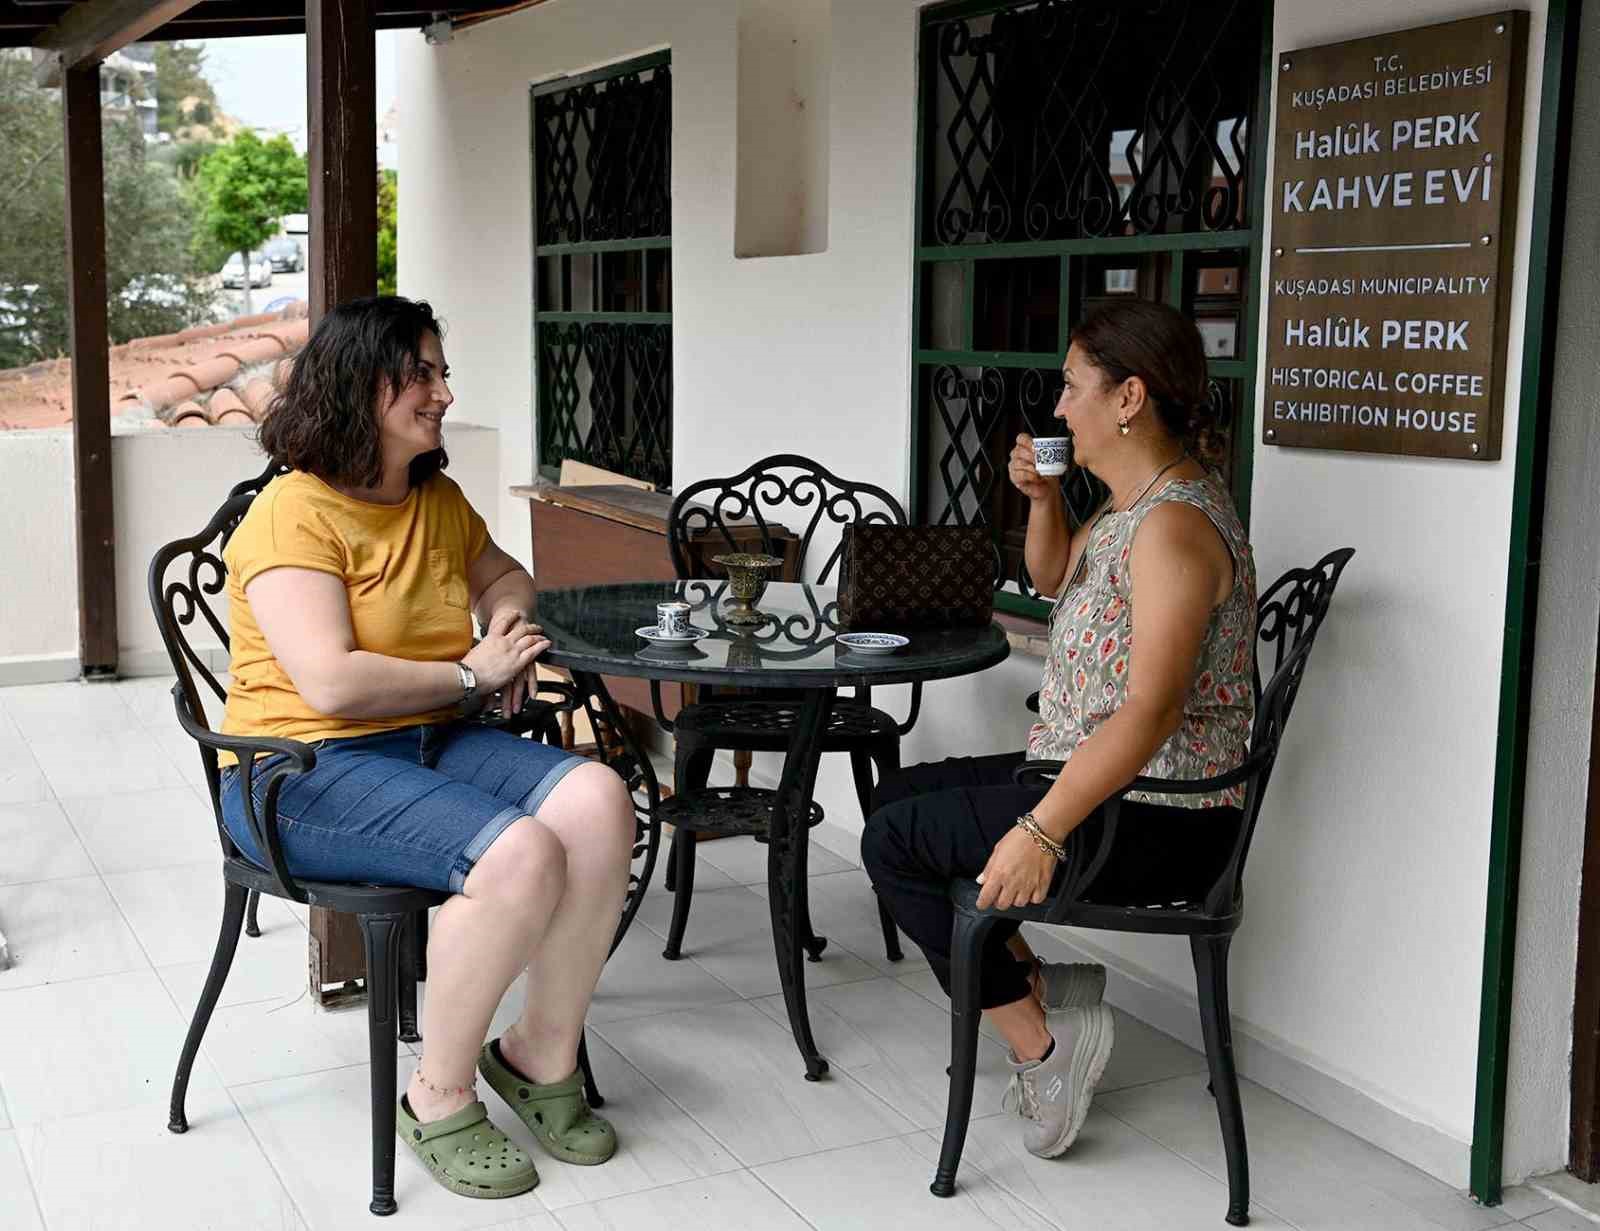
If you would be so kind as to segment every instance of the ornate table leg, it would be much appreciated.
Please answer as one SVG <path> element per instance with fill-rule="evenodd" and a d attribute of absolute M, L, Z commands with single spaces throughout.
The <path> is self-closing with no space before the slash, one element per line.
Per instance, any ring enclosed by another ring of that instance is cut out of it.
<path fill-rule="evenodd" d="M 828 1070 L 828 1065 L 815 1046 L 807 1014 L 803 959 L 804 943 L 811 939 L 806 906 L 806 871 L 809 830 L 806 823 L 813 794 L 823 739 L 834 698 L 832 689 L 808 690 L 787 753 L 771 821 L 768 854 L 769 901 L 778 969 L 793 1035 L 806 1065 L 806 1080 L 818 1081 Z"/>
<path fill-rule="evenodd" d="M 643 865 L 637 873 L 631 871 L 622 915 L 612 941 L 611 952 L 620 944 L 639 909 L 653 872 L 660 844 L 660 823 L 657 819 L 660 801 L 660 789 L 649 755 L 638 744 L 628 726 L 621 720 L 616 704 L 599 676 L 581 672 L 573 672 L 574 683 L 596 736 L 597 748 L 602 760 L 620 774 L 631 792 L 643 787 L 649 803 L 636 811 L 636 838 L 631 857 L 636 860 L 643 858 Z M 621 756 L 608 756 L 603 732 L 606 727 L 614 731 L 623 751 Z"/>

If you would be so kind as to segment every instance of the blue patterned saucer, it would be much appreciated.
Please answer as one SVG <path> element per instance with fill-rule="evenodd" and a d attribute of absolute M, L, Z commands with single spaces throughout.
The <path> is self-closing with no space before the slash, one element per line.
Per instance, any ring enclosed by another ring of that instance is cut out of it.
<path fill-rule="evenodd" d="M 647 625 L 636 629 L 636 635 L 647 640 L 654 646 L 667 647 L 683 647 L 690 646 L 709 635 L 706 630 L 691 626 L 689 634 L 681 637 L 664 637 L 659 634 L 655 625 Z"/>
<path fill-rule="evenodd" d="M 884 655 L 896 652 L 909 644 L 909 638 L 898 634 L 870 632 L 851 632 L 838 634 L 836 642 L 854 653 L 866 655 Z"/>

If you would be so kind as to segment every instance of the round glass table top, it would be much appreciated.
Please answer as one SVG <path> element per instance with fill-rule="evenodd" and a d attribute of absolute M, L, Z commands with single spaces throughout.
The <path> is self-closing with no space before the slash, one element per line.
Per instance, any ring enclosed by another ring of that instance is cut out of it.
<path fill-rule="evenodd" d="M 791 688 L 897 684 L 954 677 L 983 670 L 1007 658 L 1010 647 L 1003 630 L 993 622 L 984 626 L 919 629 L 855 629 L 860 632 L 898 632 L 909 642 L 891 653 L 865 654 L 837 642 L 841 629 L 834 587 L 797 583 L 771 583 L 755 606 L 764 619 L 758 626 L 732 624 L 726 580 L 692 580 L 674 582 L 626 582 L 540 591 L 537 618 L 553 645 L 541 661 L 573 671 L 659 680 Z M 656 624 L 656 604 L 669 600 L 689 603 L 691 626 L 706 635 L 681 646 L 652 645 L 637 630 Z"/>

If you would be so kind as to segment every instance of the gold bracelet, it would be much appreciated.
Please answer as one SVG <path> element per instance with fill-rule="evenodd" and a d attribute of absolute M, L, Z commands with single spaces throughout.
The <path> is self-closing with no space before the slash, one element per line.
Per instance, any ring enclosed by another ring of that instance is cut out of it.
<path fill-rule="evenodd" d="M 1029 833 L 1035 843 L 1042 851 L 1051 856 L 1058 862 L 1066 859 L 1067 853 L 1064 846 L 1056 842 L 1045 833 L 1030 811 L 1018 817 L 1015 823 Z"/>

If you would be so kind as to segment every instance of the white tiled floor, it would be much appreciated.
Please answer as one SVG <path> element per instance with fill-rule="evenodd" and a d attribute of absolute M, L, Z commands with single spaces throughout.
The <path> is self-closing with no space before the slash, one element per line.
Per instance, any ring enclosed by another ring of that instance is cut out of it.
<path fill-rule="evenodd" d="M 1002 1047 L 986 1038 L 958 1197 L 941 1202 L 928 1194 L 942 1120 L 948 1026 L 938 985 L 914 948 L 900 965 L 885 961 L 869 886 L 842 843 L 812 847 L 813 919 L 830 942 L 822 963 L 807 965 L 813 1031 L 833 1070 L 825 1083 L 803 1081 L 773 966 L 761 849 L 733 840 L 704 845 L 682 962 L 660 958 L 671 902 L 657 887 L 603 978 L 591 1015 L 591 1054 L 624 1148 L 606 1167 L 576 1168 L 540 1158 L 542 1186 L 513 1202 L 475 1202 L 444 1193 L 401 1149 L 397 1162 L 398 1217 L 377 1225 L 366 1212 L 369 1155 L 365 1014 L 317 1012 L 305 997 L 305 912 L 264 900 L 261 939 L 244 939 L 190 1087 L 188 1135 L 166 1132 L 166 1096 L 187 1020 L 204 980 L 222 904 L 211 823 L 194 750 L 176 730 L 165 680 L 0 689 L 0 922 L 16 961 L 0 978 L 0 1228 L 70 1230 L 89 1227 L 339 1229 L 380 1225 L 570 1231 L 609 1228 L 979 1228 L 1156 1231 L 1220 1228 L 1227 1199 L 1221 1145 L 1200 1055 L 1119 1012 L 1118 1046 L 1081 1139 L 1064 1158 L 1044 1162 L 1021 1151 L 1017 1124 L 997 1107 L 1006 1076 Z M 1492 1211 L 1265 1090 L 1246 1085 L 1256 1227 L 1315 1231 L 1570 1231 L 1595 1225 L 1541 1189 L 1516 1189 Z M 515 1017 L 519 983 L 502 1005 L 501 1024 Z M 415 1060 L 401 1048 L 402 1081 Z"/>

